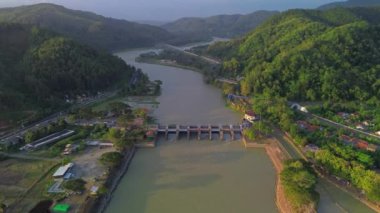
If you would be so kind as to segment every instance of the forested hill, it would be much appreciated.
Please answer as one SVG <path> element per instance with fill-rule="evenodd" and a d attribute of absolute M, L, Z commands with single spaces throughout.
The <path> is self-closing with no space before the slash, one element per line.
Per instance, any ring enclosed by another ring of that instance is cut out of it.
<path fill-rule="evenodd" d="M 184 35 L 191 36 L 195 39 L 208 39 L 212 37 L 219 37 L 230 38 L 243 35 L 249 32 L 266 20 L 270 17 L 278 13 L 274 11 L 258 11 L 253 13 L 245 15 L 222 15 L 214 16 L 206 18 L 183 18 L 173 22 L 163 25 L 162 27 L 172 33 L 183 36 Z"/>
<path fill-rule="evenodd" d="M 340 1 L 323 5 L 317 9 L 329 9 L 337 7 L 367 7 L 376 6 L 380 6 L 380 0 L 349 0 L 345 1 Z"/>
<path fill-rule="evenodd" d="M 4 114 L 7 110 L 28 109 L 38 107 L 51 107 L 55 104 L 62 104 L 64 97 L 76 97 L 76 95 L 89 94 L 95 94 L 99 91 L 106 89 L 118 82 L 123 78 L 128 79 L 132 74 L 135 68 L 129 66 L 121 59 L 115 56 L 109 54 L 96 51 L 89 47 L 78 44 L 73 41 L 50 32 L 33 27 L 16 24 L 0 24 L 0 111 Z"/>
<path fill-rule="evenodd" d="M 34 25 L 51 30 L 74 39 L 75 40 L 93 47 L 109 50 L 116 50 L 124 48 L 131 48 L 152 46 L 157 43 L 170 40 L 174 37 L 163 29 L 153 26 L 109 18 L 104 17 L 93 13 L 67 9 L 62 6 L 51 4 L 37 4 L 35 5 L 0 9 L 0 22 L 11 22 Z"/>
<path fill-rule="evenodd" d="M 209 54 L 229 60 L 234 57 L 240 62 L 241 71 L 245 78 L 241 85 L 241 89 L 244 94 L 265 93 L 287 97 L 293 100 L 357 100 L 380 99 L 380 8 L 338 8 L 324 11 L 316 10 L 290 10 L 274 17 L 242 39 L 226 43 L 219 43 L 209 48 Z M 232 73 L 237 75 L 242 73 Z"/>

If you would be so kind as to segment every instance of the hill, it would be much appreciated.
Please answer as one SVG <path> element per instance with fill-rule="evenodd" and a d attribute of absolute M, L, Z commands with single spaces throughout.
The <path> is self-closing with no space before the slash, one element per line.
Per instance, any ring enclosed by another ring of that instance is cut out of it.
<path fill-rule="evenodd" d="M 183 18 L 173 22 L 166 24 L 161 27 L 174 34 L 184 36 L 182 35 L 187 35 L 199 40 L 204 40 L 209 39 L 212 37 L 218 37 L 229 38 L 243 35 L 249 32 L 273 15 L 279 13 L 274 11 L 258 11 L 253 13 L 245 15 L 222 15 L 214 16 L 206 18 Z"/>
<path fill-rule="evenodd" d="M 207 53 L 222 58 L 227 62 L 239 61 L 241 69 L 232 71 L 226 74 L 241 75 L 245 77 L 241 84 L 241 90 L 243 94 L 254 94 L 263 93 L 285 97 L 294 100 L 328 100 L 332 101 L 347 100 L 359 100 L 380 99 L 380 8 L 337 8 L 324 11 L 316 10 L 290 10 L 274 17 L 253 31 L 244 38 L 225 43 L 220 43 L 210 47 Z"/>
<path fill-rule="evenodd" d="M 78 95 L 87 94 L 95 94 L 114 85 L 122 79 L 128 80 L 131 76 L 135 68 L 128 66 L 122 59 L 104 52 L 99 52 L 87 46 L 81 45 L 71 40 L 56 34 L 35 27 L 16 24 L 6 24 L 2 23 L 0 29 L 0 120 L 11 112 L 19 110 L 28 111 L 42 110 L 47 111 L 58 107 L 62 107 L 65 98 L 74 98 Z"/>
<path fill-rule="evenodd" d="M 71 38 L 77 41 L 100 49 L 109 50 L 115 50 L 129 48 L 144 47 L 151 46 L 157 43 L 169 40 L 173 38 L 171 34 L 164 30 L 158 27 L 105 17 L 88 12 L 67 9 L 65 7 L 52 4 L 47 4 L 43 3 L 34 5 L 0 9 L 0 22 L 8 22 L 34 25 L 39 27 L 48 29 Z"/>
<path fill-rule="evenodd" d="M 349 0 L 347 1 L 343 1 L 331 3 L 324 5 L 323 5 L 317 9 L 329 9 L 337 7 L 367 7 L 376 6 L 380 6 L 380 0 Z"/>

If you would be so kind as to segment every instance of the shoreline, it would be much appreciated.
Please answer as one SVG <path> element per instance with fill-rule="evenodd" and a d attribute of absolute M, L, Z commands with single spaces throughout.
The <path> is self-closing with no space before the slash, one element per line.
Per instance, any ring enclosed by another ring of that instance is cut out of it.
<path fill-rule="evenodd" d="M 357 192 L 355 188 L 340 185 L 334 181 L 333 177 L 326 175 L 323 174 L 317 169 L 313 166 L 313 170 L 317 173 L 318 177 L 324 180 L 338 188 L 344 192 L 348 194 L 363 204 L 376 212 L 380 212 L 380 206 L 379 206 L 365 198 L 360 197 Z M 303 159 L 309 162 L 310 162 L 301 150 L 294 144 L 293 140 L 287 132 L 285 132 L 284 135 L 286 137 L 284 137 L 297 152 L 301 157 Z M 312 165 L 315 165 L 312 163 L 311 161 Z"/>
<path fill-rule="evenodd" d="M 96 213 L 104 213 L 108 206 L 112 198 L 114 192 L 117 188 L 121 180 L 127 172 L 133 158 L 138 148 L 137 149 L 134 145 L 129 152 L 128 150 L 128 152 L 126 156 L 125 155 L 126 160 L 122 166 L 121 170 L 117 171 L 118 174 L 113 179 L 111 182 L 111 187 L 108 191 L 106 195 L 102 196 L 98 202 L 98 205 L 94 205 L 93 207 L 97 207 Z"/>
<path fill-rule="evenodd" d="M 286 213 L 293 212 L 291 207 L 285 196 L 281 182 L 280 175 L 283 169 L 283 162 L 291 157 L 287 154 L 280 145 L 279 141 L 272 138 L 263 139 L 269 141 L 265 143 L 259 143 L 250 141 L 243 136 L 242 141 L 246 149 L 250 148 L 255 149 L 265 149 L 266 153 L 270 160 L 276 172 L 275 191 L 275 196 L 274 201 L 276 205 L 279 212 L 282 213 Z"/>
<path fill-rule="evenodd" d="M 289 158 L 286 157 L 283 152 L 277 143 L 280 143 L 276 141 L 277 142 L 272 142 L 266 145 L 265 147 L 266 153 L 270 159 L 276 171 L 275 196 L 275 202 L 278 209 L 280 213 L 288 213 L 293 211 L 284 193 L 283 187 L 281 182 L 280 175 L 283 169 L 283 161 Z"/>

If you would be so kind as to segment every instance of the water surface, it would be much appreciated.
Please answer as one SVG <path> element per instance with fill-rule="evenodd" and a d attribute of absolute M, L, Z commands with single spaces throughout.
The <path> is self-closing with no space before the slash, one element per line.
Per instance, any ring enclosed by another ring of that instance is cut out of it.
<path fill-rule="evenodd" d="M 170 138 L 169 142 L 161 139 L 156 149 L 141 149 L 136 154 L 127 173 L 120 183 L 106 212 L 111 213 L 213 213 L 278 212 L 275 203 L 275 182 L 276 176 L 274 168 L 264 150 L 257 149 L 251 150 L 245 150 L 239 141 L 232 142 L 215 140 L 211 141 L 184 140 L 176 141 Z M 226 108 L 219 89 L 203 83 L 203 78 L 201 74 L 193 71 L 177 68 L 135 62 L 135 58 L 140 54 L 152 50 L 137 50 L 118 53 L 126 62 L 140 68 L 149 75 L 150 80 L 163 80 L 162 95 L 156 99 L 160 104 L 153 114 L 161 124 L 231 124 L 238 123 L 241 119 L 239 115 Z M 350 212 L 369 213 L 373 211 L 351 196 L 328 182 L 321 180 L 317 188 L 321 196 L 318 211 L 323 213 Z"/>

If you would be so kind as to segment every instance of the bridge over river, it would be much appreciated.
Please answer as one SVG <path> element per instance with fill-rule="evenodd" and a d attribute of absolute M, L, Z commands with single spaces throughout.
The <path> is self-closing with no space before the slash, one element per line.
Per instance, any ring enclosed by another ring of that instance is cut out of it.
<path fill-rule="evenodd" d="M 243 130 L 243 125 L 238 124 L 236 125 L 232 124 L 224 125 L 181 125 L 177 124 L 167 125 L 161 125 L 149 125 L 149 130 L 154 131 L 156 135 L 164 134 L 167 139 L 169 134 L 176 134 L 176 138 L 178 139 L 181 133 L 187 135 L 187 139 L 190 139 L 191 134 L 196 134 L 198 139 L 201 140 L 201 135 L 207 133 L 210 140 L 212 140 L 212 133 L 218 133 L 221 140 L 224 138 L 224 134 L 230 134 L 232 140 L 235 140 L 237 134 L 242 134 Z"/>

